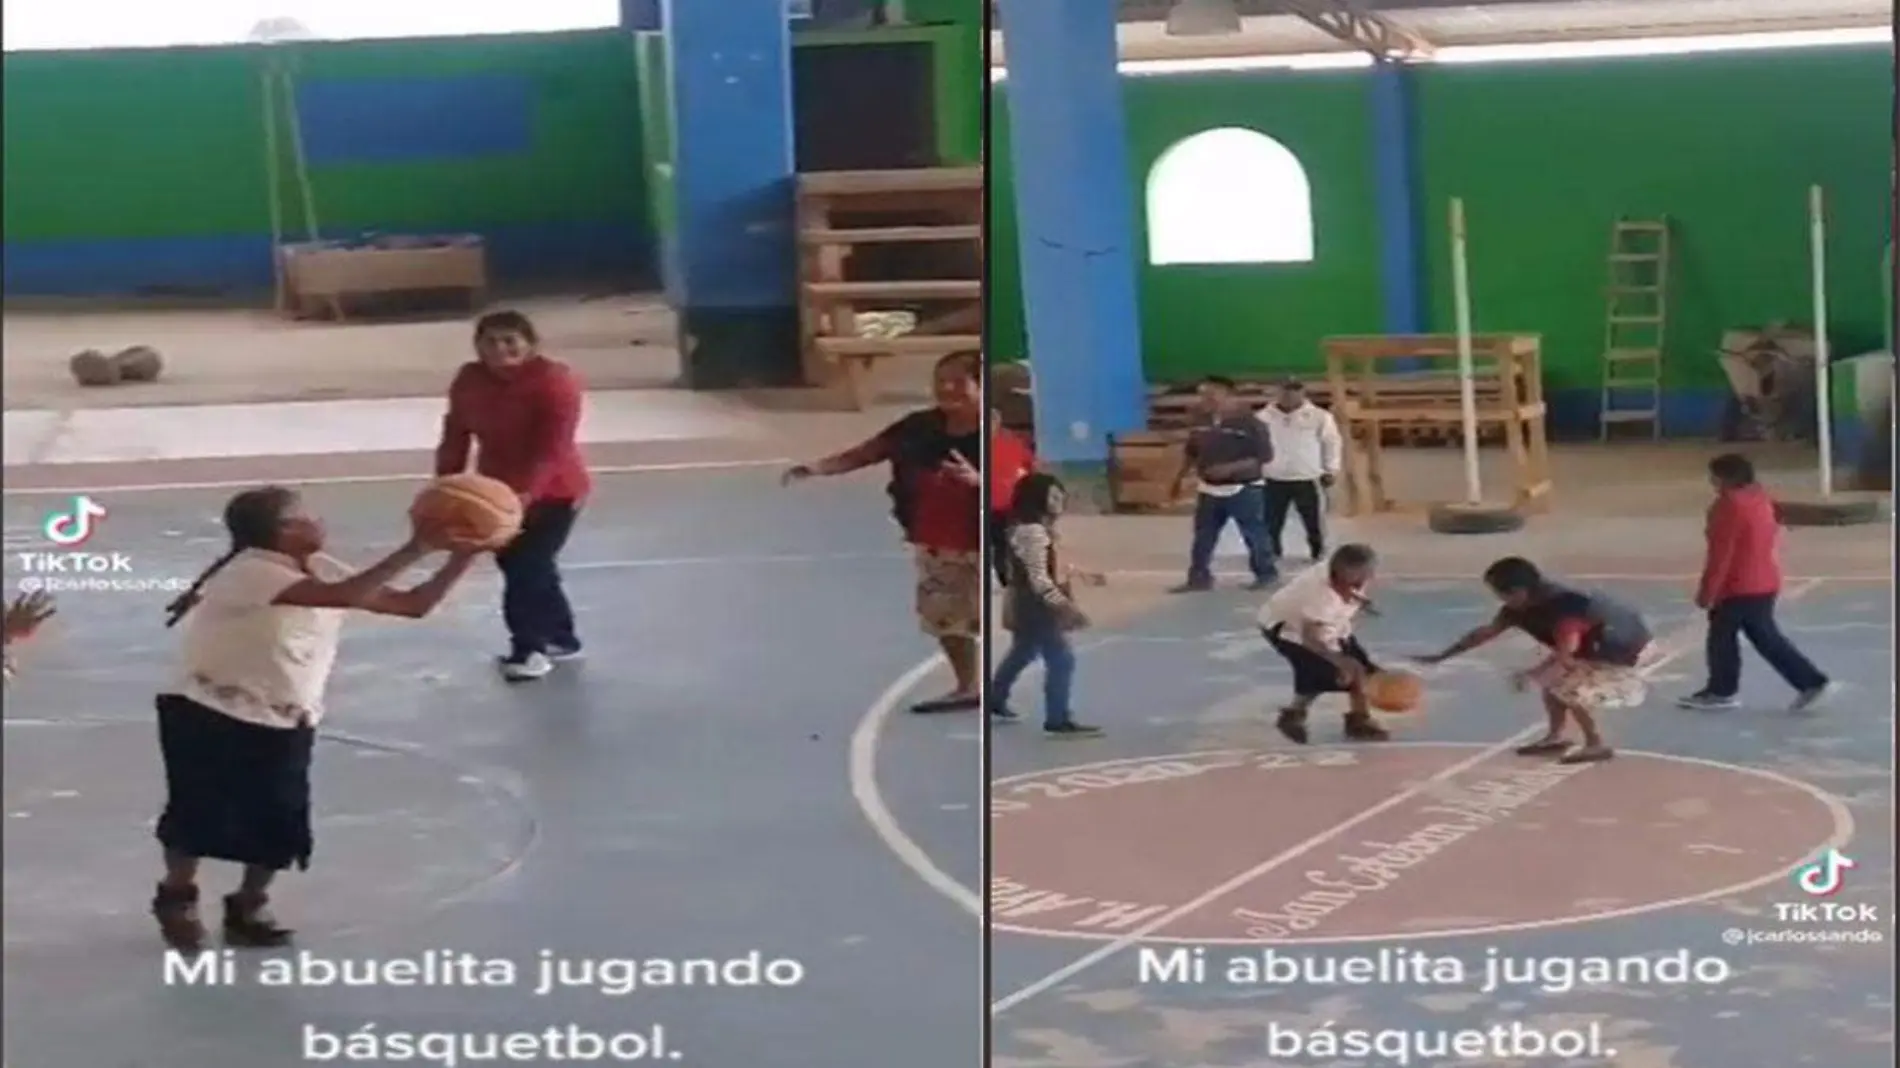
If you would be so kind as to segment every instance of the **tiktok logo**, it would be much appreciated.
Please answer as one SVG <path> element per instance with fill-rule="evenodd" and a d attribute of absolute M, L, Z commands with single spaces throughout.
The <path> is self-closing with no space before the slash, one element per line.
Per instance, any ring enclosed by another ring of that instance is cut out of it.
<path fill-rule="evenodd" d="M 1843 888 L 1846 873 L 1858 866 L 1855 861 L 1837 849 L 1830 849 L 1815 861 L 1796 870 L 1796 883 L 1802 891 L 1810 896 L 1821 897 L 1831 896 Z"/>
<path fill-rule="evenodd" d="M 89 496 L 80 495 L 73 497 L 69 509 L 50 513 L 43 521 L 42 532 L 46 540 L 56 545 L 68 548 L 80 546 L 93 537 L 107 513 L 107 509 Z"/>

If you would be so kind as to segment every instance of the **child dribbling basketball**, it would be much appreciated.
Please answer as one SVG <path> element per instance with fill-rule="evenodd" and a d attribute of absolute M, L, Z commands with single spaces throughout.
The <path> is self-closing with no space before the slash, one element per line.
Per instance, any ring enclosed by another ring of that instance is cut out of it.
<path fill-rule="evenodd" d="M 410 590 L 387 585 L 428 554 L 443 547 L 431 531 L 417 528 L 403 547 L 358 573 L 323 554 L 324 530 L 291 489 L 267 487 L 236 494 L 223 511 L 231 545 L 168 610 L 167 626 L 185 622 L 180 678 L 156 699 L 167 796 L 156 830 L 166 869 L 150 907 L 167 945 L 181 953 L 202 950 L 207 934 L 198 914 L 197 871 L 202 859 L 226 860 L 244 866 L 239 888 L 224 899 L 223 932 L 226 945 L 256 947 L 285 945 L 293 932 L 278 925 L 267 910 L 267 892 L 278 871 L 307 867 L 312 848 L 309 771 L 315 735 L 346 609 L 407 618 L 426 617 L 467 572 L 475 552 L 455 549 L 432 577 Z"/>
<path fill-rule="evenodd" d="M 1347 740 L 1384 741 L 1390 734 L 1373 716 L 1365 690 L 1366 680 L 1378 670 L 1365 649 L 1352 634 L 1357 615 L 1368 605 L 1367 590 L 1376 572 L 1376 555 L 1368 545 L 1350 544 L 1339 547 L 1324 564 L 1306 569 L 1270 597 L 1258 616 L 1263 635 L 1293 670 L 1294 700 L 1280 711 L 1276 724 L 1281 733 L 1296 744 L 1308 744 L 1307 716 L 1313 701 L 1327 693 L 1346 693 L 1350 704 L 1343 727 Z"/>

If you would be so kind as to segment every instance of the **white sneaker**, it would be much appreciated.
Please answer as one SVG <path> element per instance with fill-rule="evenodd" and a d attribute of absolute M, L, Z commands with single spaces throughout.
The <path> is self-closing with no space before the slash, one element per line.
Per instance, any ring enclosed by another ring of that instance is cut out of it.
<path fill-rule="evenodd" d="M 1810 712 L 1815 710 L 1838 694 L 1841 688 L 1839 683 L 1830 681 L 1817 688 L 1801 693 L 1791 705 L 1788 712 L 1799 714 Z"/>
<path fill-rule="evenodd" d="M 499 668 L 504 679 L 512 682 L 537 680 L 550 674 L 554 668 L 552 661 L 546 656 L 540 653 L 533 653 L 521 658 L 504 658 L 499 661 Z"/>

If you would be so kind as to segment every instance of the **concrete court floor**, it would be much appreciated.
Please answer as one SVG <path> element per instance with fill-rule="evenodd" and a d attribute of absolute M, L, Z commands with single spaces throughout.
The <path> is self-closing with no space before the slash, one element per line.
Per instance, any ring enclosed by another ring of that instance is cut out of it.
<path fill-rule="evenodd" d="M 923 888 L 876 841 L 852 797 L 846 746 L 878 691 L 932 652 L 910 617 L 910 576 L 874 478 L 779 489 L 774 469 L 605 476 L 566 556 L 590 657 L 533 686 L 505 687 L 489 665 L 500 635 L 493 572 L 481 571 L 430 621 L 355 623 L 347 636 L 315 769 L 319 842 L 312 872 L 283 878 L 280 910 L 317 956 L 389 959 L 440 950 L 521 961 L 523 987 L 537 951 L 591 958 L 796 957 L 807 975 L 796 989 L 649 989 L 615 997 L 575 988 L 539 998 L 524 988 L 167 988 L 145 906 L 155 873 L 150 823 L 161 794 L 150 701 L 172 667 L 175 637 L 160 627 L 165 593 L 72 593 L 5 701 L 5 1027 L 8 1064 L 28 1068 L 284 1068 L 302 1063 L 300 1028 L 507 1032 L 571 1023 L 607 1033 L 664 1024 L 678 1064 L 771 1068 L 852 1065 L 959 1068 L 978 1063 L 981 1004 L 974 920 Z M 978 878 L 979 734 L 972 718 L 897 716 L 884 729 L 878 778 L 912 834 L 963 882 Z M 93 549 L 129 552 L 138 578 L 190 578 L 221 549 L 218 490 L 115 494 Z M 342 557 L 366 562 L 399 535 L 412 483 L 315 486 L 308 491 Z M 50 504 L 34 495 L 6 500 L 9 580 Z"/>
<path fill-rule="evenodd" d="M 1741 712 L 1685 713 L 1669 703 L 1701 682 L 1700 636 L 1678 580 L 1594 582 L 1639 604 L 1677 657 L 1656 669 L 1649 704 L 1607 722 L 1622 757 L 1567 778 L 1537 779 L 1549 765 L 1510 756 L 1505 741 L 1542 721 L 1533 699 L 1510 693 L 1501 674 L 1536 654 L 1505 647 L 1432 671 L 1423 714 L 1390 718 L 1398 741 L 1382 748 L 1340 745 L 1336 711 L 1315 711 L 1313 747 L 1293 749 L 1270 726 L 1289 678 L 1251 625 L 1258 597 L 1231 590 L 1182 600 L 1091 636 L 1081 653 L 1078 710 L 1109 733 L 1094 743 L 1047 742 L 1028 724 L 998 728 L 992 742 L 995 1061 L 998 1068 L 1327 1068 L 1614 1065 L 1618 1068 L 1865 1068 L 1892 1063 L 1892 641 L 1889 582 L 1822 582 L 1785 607 L 1789 632 L 1848 687 L 1834 707 L 1806 718 L 1786 715 L 1787 690 L 1749 653 Z M 1328 1027 L 1429 1031 L 1517 1023 L 1547 1032 L 1599 1023 L 1614 1057 L 1359 1056 L 1288 1038 Z M 1517 984 L 1485 992 L 1481 972 L 1487 949 L 1518 957 L 1630 956 L 1678 951 L 1726 959 L 1733 973 L 1709 985 L 1616 984 L 1546 994 Z M 1395 581 L 1378 597 L 1385 613 L 1362 628 L 1373 653 L 1389 663 L 1447 642 L 1493 609 L 1474 582 Z M 1221 962 L 1267 950 L 1334 960 L 1413 950 L 1459 960 L 1470 979 L 1429 984 L 1394 975 L 1355 984 L 1260 982 L 1222 973 Z M 1858 862 L 1833 902 L 1875 907 L 1879 921 L 1797 925 L 1776 920 L 1774 905 L 1807 903 L 1790 874 L 1832 842 Z M 1140 971 L 1142 949 L 1204 951 L 1208 977 L 1170 982 Z M 1728 929 L 1802 938 L 1864 928 L 1885 932 L 1875 944 L 1725 943 Z M 1508 784 L 1517 801 L 1509 812 L 1471 821 L 1444 808 Z M 1436 855 L 1394 871 L 1347 867 L 1394 844 Z M 1323 913 L 1305 930 L 1286 926 L 1295 900 Z M 1340 885 L 1344 872 L 1367 876 L 1344 898 L 1312 892 Z M 1030 716 L 1040 706 L 1033 672 L 1016 704 Z"/>

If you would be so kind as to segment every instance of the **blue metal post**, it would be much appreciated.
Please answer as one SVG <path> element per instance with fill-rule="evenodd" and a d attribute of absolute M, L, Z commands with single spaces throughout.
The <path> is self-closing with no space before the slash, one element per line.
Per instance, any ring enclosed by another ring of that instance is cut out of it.
<path fill-rule="evenodd" d="M 1416 115 L 1412 98 L 1412 72 L 1403 64 L 1381 59 L 1374 68 L 1371 87 L 1374 178 L 1381 247 L 1381 270 L 1385 331 L 1390 334 L 1424 333 L 1426 320 L 1423 297 L 1422 218 L 1416 149 Z"/>
<path fill-rule="evenodd" d="M 800 379 L 790 32 L 784 0 L 664 0 L 662 16 L 674 127 L 674 180 L 678 221 L 677 280 L 682 357 L 687 384 L 695 388 L 789 385 Z"/>
<path fill-rule="evenodd" d="M 1001 0 L 1000 17 L 1008 57 L 1007 98 L 1029 356 L 1033 372 L 1038 453 L 1050 463 L 1098 468 L 1108 460 L 1107 435 L 1143 428 L 1147 415 L 1138 310 L 1134 185 L 1117 60 L 1115 5 L 1107 0 Z"/>

